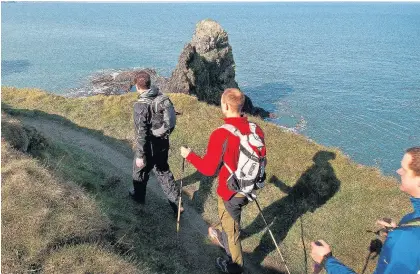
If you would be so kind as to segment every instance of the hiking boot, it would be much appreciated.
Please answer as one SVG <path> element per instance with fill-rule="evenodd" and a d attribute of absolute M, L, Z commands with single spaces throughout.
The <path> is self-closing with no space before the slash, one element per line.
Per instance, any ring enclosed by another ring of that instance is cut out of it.
<path fill-rule="evenodd" d="M 136 194 L 134 190 L 135 189 L 131 189 L 130 191 L 129 189 L 129 195 L 131 199 L 140 204 L 145 204 L 145 199 L 140 197 L 137 195 Z"/>
<path fill-rule="evenodd" d="M 216 265 L 219 270 L 224 273 L 237 274 L 243 274 L 244 272 L 243 268 L 237 264 L 227 260 L 221 257 L 218 257 L 216 260 Z"/>
<path fill-rule="evenodd" d="M 178 213 L 178 203 L 173 202 L 169 200 L 168 201 L 173 211 L 175 216 L 177 217 Z M 184 211 L 184 209 L 181 202 L 180 214 L 182 214 Z"/>
<path fill-rule="evenodd" d="M 222 233 L 218 229 L 211 227 L 208 228 L 208 233 L 210 238 L 212 242 L 218 245 L 222 248 L 224 248 L 222 237 Z"/>

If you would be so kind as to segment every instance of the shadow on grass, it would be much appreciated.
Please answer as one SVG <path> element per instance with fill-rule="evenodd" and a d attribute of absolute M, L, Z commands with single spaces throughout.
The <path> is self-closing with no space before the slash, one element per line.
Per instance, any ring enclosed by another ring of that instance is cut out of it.
<path fill-rule="evenodd" d="M 271 177 L 269 181 L 288 195 L 264 208 L 263 214 L 269 223 L 270 228 L 273 233 L 277 243 L 279 243 L 284 240 L 288 232 L 295 222 L 304 214 L 308 212 L 313 212 L 324 204 L 337 193 L 340 187 L 340 182 L 336 176 L 333 168 L 329 161 L 335 159 L 335 153 L 327 151 L 318 151 L 313 157 L 313 164 L 302 174 L 293 187 L 289 187 L 275 176 Z M 276 250 L 268 231 L 265 232 L 259 244 L 253 251 L 253 260 L 260 264 L 263 262 L 267 255 Z M 243 237 L 246 238 L 266 229 L 264 223 L 257 217 L 250 225 L 243 229 Z M 301 232 L 303 235 L 303 221 L 301 224 Z"/>
<path fill-rule="evenodd" d="M 183 189 L 187 189 L 186 191 L 192 194 L 191 203 L 194 207 L 198 213 L 202 214 L 204 211 L 205 203 L 207 199 L 211 194 L 213 183 L 217 176 L 207 177 L 196 171 L 190 175 L 183 178 Z M 187 187 L 196 183 L 199 182 L 199 186 L 198 189 L 192 189 Z M 176 183 L 178 185 L 180 184 L 180 180 L 177 180 Z"/>
<path fill-rule="evenodd" d="M 102 130 L 97 130 L 78 126 L 78 125 L 66 118 L 62 116 L 45 112 L 40 110 L 20 109 L 14 108 L 9 105 L 5 103 L 1 102 L 1 110 L 12 116 L 18 116 L 20 115 L 28 117 L 41 117 L 50 120 L 58 122 L 71 128 L 76 129 L 84 133 L 92 135 L 98 139 L 106 143 L 112 145 L 116 149 L 123 154 L 128 157 L 133 157 L 132 146 L 132 141 L 125 139 L 125 140 L 113 138 L 105 135 Z"/>
<path fill-rule="evenodd" d="M 105 184 L 92 188 L 91 193 L 95 195 L 96 200 L 100 201 L 106 208 L 106 212 L 112 223 L 109 234 L 103 239 L 104 244 L 113 246 L 114 250 L 121 255 L 137 258 L 155 273 L 218 273 L 214 264 L 217 247 L 206 244 L 206 235 L 191 236 L 197 238 L 200 245 L 196 247 L 204 253 L 193 258 L 185 258 L 185 247 L 179 248 L 175 232 L 175 218 L 171 218 L 171 213 L 167 210 L 161 210 L 161 199 L 156 198 L 150 199 L 147 207 L 139 206 L 126 200 L 126 190 L 122 181 L 128 177 L 119 175 L 111 178 L 103 177 L 99 178 L 97 173 L 100 168 L 108 168 L 102 165 L 101 159 L 87 151 L 88 156 L 97 161 L 92 167 L 86 170 L 93 177 L 97 177 L 101 180 L 107 180 Z M 36 110 L 16 109 L 2 103 L 2 110 L 14 117 L 24 117 L 39 118 L 54 121 L 97 138 L 107 144 L 117 145 L 123 152 L 131 151 L 131 147 L 125 141 L 106 136 L 101 131 L 80 127 L 65 117 Z M 204 203 L 211 191 L 214 178 L 201 176 L 198 172 L 184 179 L 188 182 L 200 181 L 200 188 L 195 195 L 200 196 L 199 210 L 204 210 Z M 75 176 L 79 176 L 78 170 L 86 168 L 83 161 L 77 161 L 76 165 L 72 167 Z M 66 176 L 53 165 L 51 169 L 59 177 L 63 177 L 67 180 L 73 180 L 72 176 Z M 69 148 L 68 152 L 78 156 L 82 155 L 78 151 Z M 260 265 L 258 273 L 266 273 L 266 269 Z M 204 255 L 214 256 L 203 261 L 199 259 Z M 61 158 L 60 152 L 56 150 L 55 159 Z M 66 160 L 56 164 L 65 165 Z M 186 231 L 188 234 L 192 235 L 192 231 Z M 253 257 L 252 253 L 245 256 Z M 131 152 L 129 156 L 128 158 L 133 157 Z M 95 178 L 89 178 L 90 182 Z M 154 196 L 151 192 L 150 197 Z M 63 241 L 64 245 L 68 242 Z"/>

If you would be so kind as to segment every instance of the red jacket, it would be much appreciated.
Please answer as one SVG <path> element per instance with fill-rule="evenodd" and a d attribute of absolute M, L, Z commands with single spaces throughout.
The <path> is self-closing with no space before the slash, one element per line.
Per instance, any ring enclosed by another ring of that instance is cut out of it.
<path fill-rule="evenodd" d="M 222 162 L 223 147 L 226 141 L 225 151 L 223 155 L 223 160 L 232 170 L 236 170 L 239 157 L 239 146 L 240 142 L 239 138 L 231 133 L 227 129 L 219 128 L 212 132 L 208 144 L 206 154 L 202 157 L 199 156 L 191 151 L 186 159 L 193 165 L 194 165 L 199 172 L 207 176 L 213 176 Z M 227 184 L 227 179 L 229 176 L 229 172 L 224 165 L 220 168 L 217 193 L 223 200 L 229 200 L 236 192 L 229 190 Z M 236 117 L 234 118 L 225 118 L 224 120 L 226 124 L 230 124 L 239 129 L 242 134 L 249 134 L 250 132 L 249 123 L 246 117 Z M 256 132 L 264 143 L 264 134 L 260 127 L 257 126 Z M 265 156 L 265 146 L 261 154 Z"/>

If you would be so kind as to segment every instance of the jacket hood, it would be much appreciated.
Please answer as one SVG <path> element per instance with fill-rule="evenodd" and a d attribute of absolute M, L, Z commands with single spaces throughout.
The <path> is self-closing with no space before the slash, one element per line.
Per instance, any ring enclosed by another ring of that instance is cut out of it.
<path fill-rule="evenodd" d="M 144 93 L 139 94 L 138 98 L 153 98 L 159 95 L 160 93 L 159 88 L 152 86 L 151 88 L 146 91 L 142 92 Z"/>

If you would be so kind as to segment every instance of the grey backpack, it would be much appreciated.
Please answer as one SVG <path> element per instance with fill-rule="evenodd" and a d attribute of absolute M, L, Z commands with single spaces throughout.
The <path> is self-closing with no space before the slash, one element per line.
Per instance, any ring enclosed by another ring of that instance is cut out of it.
<path fill-rule="evenodd" d="M 167 95 L 160 94 L 153 99 L 145 98 L 141 98 L 137 101 L 141 102 L 146 103 L 151 107 L 151 111 L 152 115 L 150 120 L 151 126 L 151 132 L 153 136 L 158 137 L 166 137 L 170 135 L 174 129 L 176 124 L 176 113 L 173 104 Z"/>

